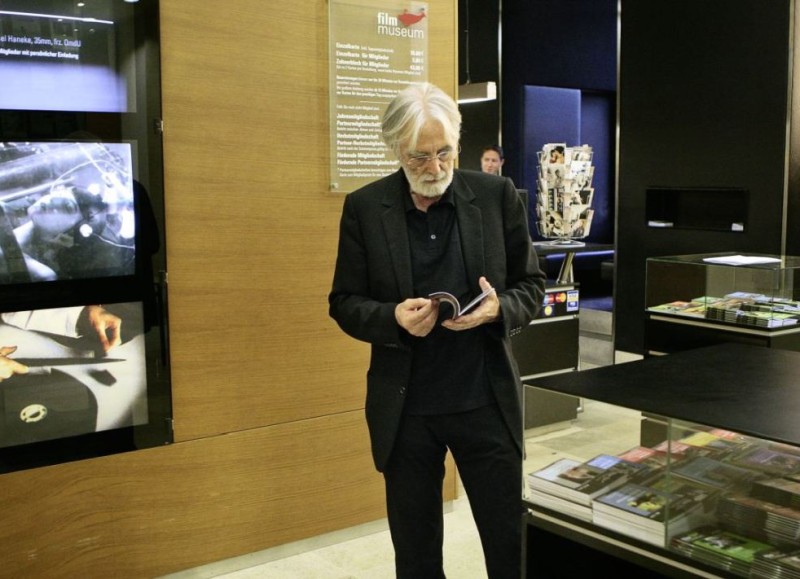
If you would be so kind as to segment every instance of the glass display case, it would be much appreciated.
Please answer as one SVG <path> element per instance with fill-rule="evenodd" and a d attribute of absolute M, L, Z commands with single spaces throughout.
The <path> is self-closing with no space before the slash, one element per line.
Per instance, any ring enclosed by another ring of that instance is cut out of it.
<path fill-rule="evenodd" d="M 800 328 L 800 290 L 796 282 L 800 265 L 800 257 L 762 254 L 737 254 L 731 252 L 648 258 L 646 268 L 646 349 L 647 353 L 668 352 L 724 341 L 742 341 L 799 350 L 798 338 L 794 336 Z"/>
<path fill-rule="evenodd" d="M 567 375 L 543 377 L 533 385 L 552 395 L 583 397 L 583 413 L 566 429 L 526 439 L 525 478 L 526 564 L 530 576 L 550 576 L 566 563 L 591 566 L 580 572 L 619 572 L 627 566 L 673 576 L 775 577 L 796 576 L 800 566 L 800 432 L 796 419 L 800 407 L 800 391 L 793 387 L 800 364 L 799 353 L 737 344 L 720 345 Z M 646 422 L 657 427 L 660 436 L 645 443 L 642 426 Z"/>

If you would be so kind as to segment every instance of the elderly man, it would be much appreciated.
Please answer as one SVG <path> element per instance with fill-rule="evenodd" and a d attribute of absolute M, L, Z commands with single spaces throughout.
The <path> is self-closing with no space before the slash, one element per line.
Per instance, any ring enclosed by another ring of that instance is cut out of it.
<path fill-rule="evenodd" d="M 455 168 L 461 120 L 456 103 L 438 87 L 426 83 L 413 85 L 398 94 L 388 106 L 382 121 L 382 139 L 400 161 L 401 169 L 348 195 L 344 202 L 335 272 L 329 300 L 330 314 L 348 335 L 371 344 L 372 354 L 367 379 L 366 414 L 376 468 L 384 474 L 388 517 L 398 579 L 444 577 L 442 554 L 443 532 L 442 487 L 447 449 L 452 453 L 471 505 L 491 579 L 520 577 L 522 461 L 521 385 L 508 338 L 523 329 L 534 316 L 543 299 L 544 281 L 530 242 L 523 204 L 510 179 Z M 464 303 L 486 291 L 487 295 L 471 311 L 454 319 L 452 306 L 430 295 L 444 290 Z"/>

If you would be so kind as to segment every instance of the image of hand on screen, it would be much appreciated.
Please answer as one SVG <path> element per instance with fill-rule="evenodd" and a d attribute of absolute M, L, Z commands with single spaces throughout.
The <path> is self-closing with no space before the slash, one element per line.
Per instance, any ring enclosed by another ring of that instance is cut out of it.
<path fill-rule="evenodd" d="M 121 318 L 109 312 L 100 305 L 89 305 L 39 310 L 11 312 L 0 314 L 3 322 L 20 329 L 74 338 L 85 337 L 95 341 L 104 353 L 121 344 L 121 334 L 122 322 Z"/>
<path fill-rule="evenodd" d="M 15 361 L 11 358 L 9 356 L 15 352 L 17 348 L 16 346 L 0 346 L 0 382 L 18 374 L 28 374 L 29 368 L 25 365 Z"/>
<path fill-rule="evenodd" d="M 26 311 L 6 312 L 0 314 L 0 407 L 0 448 L 148 423 L 147 377 L 141 301 L 99 305 L 94 304 Z M 30 414 L 34 408 L 39 409 L 34 416 Z"/>
<path fill-rule="evenodd" d="M 99 306 L 87 306 L 74 308 L 60 308 L 48 310 L 46 315 L 41 311 L 14 312 L 2 314 L 3 322 L 21 329 L 40 331 L 67 336 L 77 336 L 86 333 L 96 339 L 104 353 L 121 344 L 121 330 L 122 320 Z M 0 347 L 0 382 L 17 374 L 26 374 L 29 368 L 10 357 L 16 350 L 16 345 Z M 74 330 L 68 329 L 74 319 Z"/>
<path fill-rule="evenodd" d="M 113 348 L 121 344 L 121 334 L 122 320 L 117 316 L 110 313 L 101 306 L 95 305 L 91 305 L 84 308 L 79 319 L 78 325 L 79 333 L 86 334 L 91 334 L 96 336 L 104 353 L 108 353 Z M 81 332 L 81 325 L 88 324 L 90 330 L 86 332 Z"/>

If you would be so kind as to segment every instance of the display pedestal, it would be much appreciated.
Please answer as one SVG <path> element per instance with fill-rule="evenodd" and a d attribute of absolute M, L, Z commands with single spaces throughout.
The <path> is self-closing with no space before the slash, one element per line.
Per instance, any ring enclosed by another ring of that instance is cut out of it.
<path fill-rule="evenodd" d="M 545 304 L 539 314 L 524 331 L 511 339 L 512 348 L 524 385 L 540 376 L 577 371 L 579 367 L 579 289 L 573 284 L 548 283 L 545 295 Z M 524 425 L 527 429 L 576 419 L 579 398 L 570 398 L 567 402 L 564 397 L 524 387 Z"/>

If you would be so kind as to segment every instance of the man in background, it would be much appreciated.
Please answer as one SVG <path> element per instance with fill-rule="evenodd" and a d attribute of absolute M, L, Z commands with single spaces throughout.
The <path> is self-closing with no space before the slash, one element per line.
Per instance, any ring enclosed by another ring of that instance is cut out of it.
<path fill-rule="evenodd" d="M 375 466 L 384 475 L 388 518 L 395 554 L 397 579 L 443 578 L 443 484 L 446 452 L 450 450 L 463 482 L 480 537 L 490 579 L 519 579 L 521 558 L 523 424 L 521 407 L 522 387 L 509 339 L 528 325 L 542 302 L 545 281 L 528 236 L 525 208 L 512 182 L 507 178 L 454 168 L 462 119 L 454 100 L 437 87 L 423 82 L 401 91 L 389 105 L 382 119 L 382 139 L 400 161 L 401 169 L 348 195 L 344 201 L 335 271 L 329 299 L 330 315 L 348 335 L 371 344 L 372 353 L 367 379 L 366 412 Z M 489 294 L 470 312 L 454 318 L 452 309 L 429 296 L 435 291 L 448 291 L 463 304 L 487 290 Z"/>
<path fill-rule="evenodd" d="M 483 149 L 481 159 L 481 168 L 482 172 L 497 175 L 501 175 L 501 169 L 504 163 L 504 158 L 503 149 L 498 145 L 491 145 Z"/>

